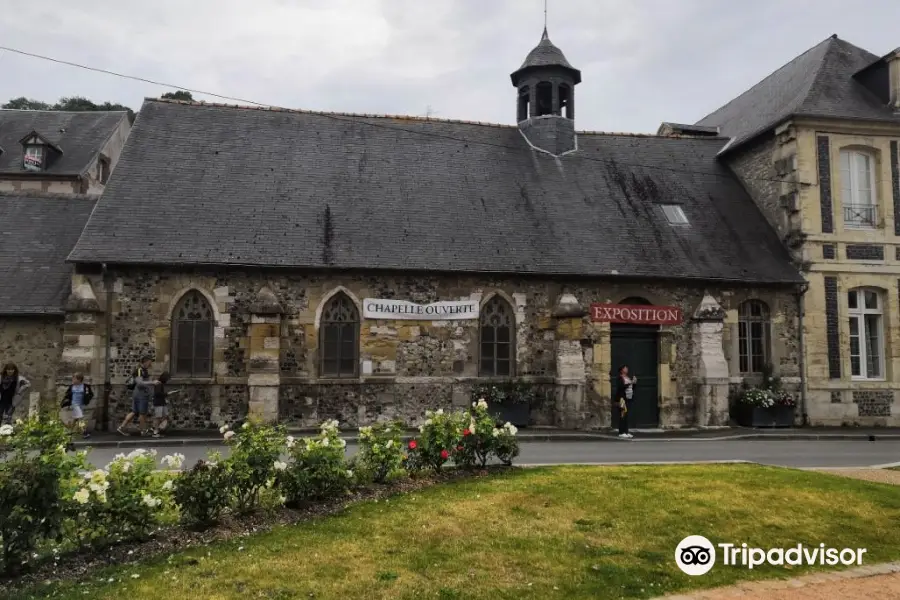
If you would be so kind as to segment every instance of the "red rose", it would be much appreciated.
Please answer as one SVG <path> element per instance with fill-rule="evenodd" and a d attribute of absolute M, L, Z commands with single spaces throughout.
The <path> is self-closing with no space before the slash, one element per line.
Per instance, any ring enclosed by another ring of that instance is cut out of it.
<path fill-rule="evenodd" d="M 442 450 L 440 455 L 443 460 L 447 460 L 449 457 L 449 452 L 446 450 Z"/>
<path fill-rule="evenodd" d="M 417 447 L 417 443 L 415 440 L 411 440 L 408 445 L 409 449 L 411 450 L 415 450 Z"/>
<path fill-rule="evenodd" d="M 467 428 L 465 429 L 464 429 L 462 434 L 463 434 L 464 437 L 471 435 L 471 431 Z"/>
<path fill-rule="evenodd" d="M 458 450 L 456 451 L 461 451 L 463 450 L 463 446 L 462 445 L 458 445 L 456 449 Z"/>

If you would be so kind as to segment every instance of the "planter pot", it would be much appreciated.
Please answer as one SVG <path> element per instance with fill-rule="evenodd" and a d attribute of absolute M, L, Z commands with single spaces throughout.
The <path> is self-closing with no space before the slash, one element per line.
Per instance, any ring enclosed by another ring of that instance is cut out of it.
<path fill-rule="evenodd" d="M 772 427 L 776 426 L 776 420 L 774 408 L 767 408 L 743 405 L 739 405 L 738 416 L 738 424 L 745 427 Z"/>
<path fill-rule="evenodd" d="M 793 427 L 794 424 L 795 406 L 787 406 L 777 405 L 774 407 L 775 427 Z"/>
<path fill-rule="evenodd" d="M 530 406 L 528 402 L 500 403 L 490 401 L 488 404 L 488 412 L 503 423 L 508 422 L 517 427 L 528 427 L 530 420 Z"/>

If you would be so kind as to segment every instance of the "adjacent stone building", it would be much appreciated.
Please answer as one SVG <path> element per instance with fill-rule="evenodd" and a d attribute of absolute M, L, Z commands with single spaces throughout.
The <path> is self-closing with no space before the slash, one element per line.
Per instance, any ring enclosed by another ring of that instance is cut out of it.
<path fill-rule="evenodd" d="M 66 314 L 65 349 L 58 371 L 60 379 L 77 368 L 112 387 L 110 402 L 97 402 L 95 418 L 101 427 L 118 420 L 129 410 L 123 382 L 144 353 L 154 358 L 154 371 L 171 370 L 175 385 L 188 392 L 171 407 L 177 427 L 209 427 L 254 415 L 305 427 L 333 417 L 350 427 L 396 416 L 414 424 L 427 408 L 467 406 L 474 385 L 518 380 L 532 391 L 531 424 L 574 428 L 611 425 L 610 378 L 620 364 L 628 363 L 640 381 L 634 419 L 645 428 L 728 424 L 728 386 L 762 351 L 748 341 L 749 331 L 766 331 L 767 357 L 789 386 L 798 382 L 797 291 L 802 278 L 759 208 L 717 155 L 728 140 L 707 133 L 658 136 L 575 132 L 575 93 L 582 76 L 545 34 L 513 76 L 510 109 L 519 123 L 513 126 L 407 117 L 344 114 L 149 100 L 143 105 L 116 170 L 68 259 L 75 267 Z"/>
<path fill-rule="evenodd" d="M 900 158 L 900 51 L 880 58 L 833 35 L 779 69 L 734 100 L 692 126 L 663 125 L 660 134 L 681 131 L 710 132 L 730 138 L 718 157 L 733 169 L 792 252 L 808 283 L 804 299 L 804 336 L 808 419 L 812 425 L 900 425 L 900 301 Z"/>
<path fill-rule="evenodd" d="M 33 384 L 31 397 L 18 408 L 19 415 L 38 408 L 40 398 L 49 406 L 57 400 L 58 371 L 63 351 L 64 305 L 69 296 L 73 271 L 66 258 L 80 235 L 99 195 L 116 165 L 131 125 L 126 112 L 73 112 L 0 110 L 0 283 L 0 362 L 14 361 Z"/>

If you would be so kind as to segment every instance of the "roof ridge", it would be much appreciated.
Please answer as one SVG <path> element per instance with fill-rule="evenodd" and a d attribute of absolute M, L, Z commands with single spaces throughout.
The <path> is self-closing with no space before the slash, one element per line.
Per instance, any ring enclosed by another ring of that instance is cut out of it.
<path fill-rule="evenodd" d="M 127 115 L 129 111 L 115 110 L 93 110 L 71 111 L 67 111 L 44 109 L 37 110 L 29 109 L 0 108 L 0 112 L 5 111 L 10 112 L 33 113 L 65 114 L 116 114 Z"/>
<path fill-rule="evenodd" d="M 233 104 L 201 101 L 187 101 L 165 98 L 146 97 L 144 102 L 152 102 L 184 105 L 189 106 L 239 109 L 313 115 L 318 115 L 328 117 L 334 117 L 388 119 L 413 121 L 476 125 L 499 128 L 508 128 L 513 129 L 519 126 L 512 125 L 488 122 L 454 119 L 445 119 L 407 115 L 391 114 L 358 113 L 335 111 L 320 111 L 305 109 L 294 109 L 275 106 Z"/>
<path fill-rule="evenodd" d="M 732 105 L 762 86 L 772 77 L 776 74 L 792 64 L 799 61 L 804 57 L 825 44 L 837 39 L 837 34 L 833 34 L 823 40 L 772 71 L 749 88 L 744 91 L 733 98 L 728 102 L 699 119 L 693 124 L 699 124 Z M 821 69 L 821 61 L 817 70 Z"/>
<path fill-rule="evenodd" d="M 625 132 L 602 131 L 592 130 L 575 131 L 577 135 L 589 135 L 643 138 L 676 139 L 682 138 L 693 139 L 702 139 L 723 140 L 728 139 L 724 136 L 703 136 L 684 134 L 679 134 L 661 135 L 653 133 Z"/>

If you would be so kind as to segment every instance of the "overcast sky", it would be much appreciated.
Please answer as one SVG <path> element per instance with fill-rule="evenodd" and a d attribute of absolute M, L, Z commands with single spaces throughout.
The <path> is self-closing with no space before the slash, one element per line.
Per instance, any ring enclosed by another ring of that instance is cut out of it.
<path fill-rule="evenodd" d="M 507 123 L 515 121 L 515 95 L 509 77 L 540 38 L 543 22 L 543 0 L 156 0 L 120 0 L 13 2 L 0 19 L 0 45 L 164 82 L 278 106 L 319 110 L 419 115 Z M 549 0 L 549 35 L 584 76 L 576 91 L 577 127 L 584 130 L 654 132 L 661 121 L 695 122 L 788 61 L 833 33 L 880 56 L 900 45 L 900 0 Z M 113 101 L 138 109 L 144 97 L 160 95 L 170 89 L 0 51 L 0 102 L 21 95 L 52 102 L 65 95 L 82 95 L 98 102 Z"/>

